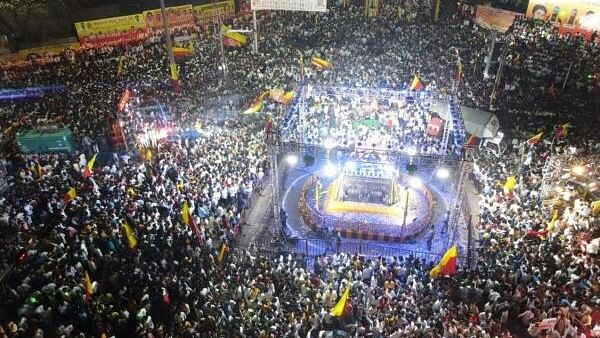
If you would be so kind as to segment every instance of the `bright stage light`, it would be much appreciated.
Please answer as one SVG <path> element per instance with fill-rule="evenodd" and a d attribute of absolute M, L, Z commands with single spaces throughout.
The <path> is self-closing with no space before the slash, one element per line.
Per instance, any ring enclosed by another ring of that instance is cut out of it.
<path fill-rule="evenodd" d="M 338 169 L 336 165 L 330 162 L 326 164 L 323 170 L 324 174 L 328 177 L 332 177 L 336 176 Z"/>
<path fill-rule="evenodd" d="M 288 165 L 291 167 L 295 166 L 298 162 L 298 156 L 297 156 L 294 154 L 288 154 L 285 159 Z"/>
<path fill-rule="evenodd" d="M 450 175 L 450 173 L 448 169 L 444 168 L 438 168 L 436 172 L 436 177 L 443 180 L 447 179 Z"/>
<path fill-rule="evenodd" d="M 580 176 L 585 174 L 586 172 L 586 168 L 580 165 L 579 165 L 572 167 L 572 171 L 575 175 L 579 175 Z"/>
<path fill-rule="evenodd" d="M 417 153 L 417 149 L 415 147 L 411 147 L 406 149 L 406 153 L 410 156 L 415 156 Z"/>
<path fill-rule="evenodd" d="M 357 166 L 356 162 L 351 161 L 347 161 L 349 162 L 346 162 L 344 168 L 349 171 L 355 171 L 357 167 Z"/>
<path fill-rule="evenodd" d="M 420 178 L 415 176 L 410 176 L 408 182 L 410 187 L 414 189 L 418 189 L 422 187 L 422 183 Z"/>
<path fill-rule="evenodd" d="M 325 148 L 329 150 L 335 148 L 337 144 L 337 142 L 332 138 L 328 138 L 324 140 L 323 145 Z"/>

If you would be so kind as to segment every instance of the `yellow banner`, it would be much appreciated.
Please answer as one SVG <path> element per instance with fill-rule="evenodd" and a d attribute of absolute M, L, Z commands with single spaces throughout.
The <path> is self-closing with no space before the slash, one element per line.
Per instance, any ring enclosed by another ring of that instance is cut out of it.
<path fill-rule="evenodd" d="M 191 4 L 189 5 L 184 5 L 180 6 L 168 7 L 166 9 L 169 27 L 171 30 L 194 26 L 193 8 Z M 151 31 L 161 30 L 163 27 L 163 21 L 161 9 L 156 9 L 143 12 L 147 28 Z"/>
<path fill-rule="evenodd" d="M 600 29 L 600 0 L 530 0 L 526 14 L 526 17 L 541 20 L 546 20 L 554 23 L 558 25 L 565 25 L 577 29 L 581 29 L 591 31 Z"/>
<path fill-rule="evenodd" d="M 196 24 L 204 26 L 209 25 L 214 23 L 219 22 L 219 15 L 222 21 L 231 18 L 235 15 L 235 0 L 229 0 L 211 4 L 196 6 L 193 7 L 194 13 L 196 20 Z"/>
<path fill-rule="evenodd" d="M 129 15 L 75 23 L 75 27 L 82 47 L 97 47 L 107 45 L 126 43 L 143 39 L 146 35 L 144 16 L 139 13 L 134 15 Z"/>

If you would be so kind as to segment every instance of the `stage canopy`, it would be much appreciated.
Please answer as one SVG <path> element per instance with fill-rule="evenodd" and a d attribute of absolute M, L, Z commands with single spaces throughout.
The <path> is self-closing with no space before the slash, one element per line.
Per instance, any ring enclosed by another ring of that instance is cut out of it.
<path fill-rule="evenodd" d="M 467 133 L 480 138 L 491 138 L 495 137 L 500 127 L 498 118 L 495 114 L 483 110 L 462 106 L 461 111 Z M 443 101 L 432 104 L 431 110 L 439 115 L 443 119 L 447 122 L 448 102 Z"/>

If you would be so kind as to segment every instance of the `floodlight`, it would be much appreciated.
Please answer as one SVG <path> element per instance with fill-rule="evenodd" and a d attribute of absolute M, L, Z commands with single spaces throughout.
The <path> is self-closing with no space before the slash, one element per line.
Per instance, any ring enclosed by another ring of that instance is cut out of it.
<path fill-rule="evenodd" d="M 406 153 L 410 156 L 415 156 L 417 153 L 417 149 L 415 147 L 411 147 L 406 149 Z"/>
<path fill-rule="evenodd" d="M 438 169 L 437 169 L 436 173 L 436 177 L 443 180 L 447 179 L 450 175 L 450 173 L 448 169 L 443 167 Z"/>
<path fill-rule="evenodd" d="M 336 165 L 330 162 L 326 164 L 323 170 L 325 176 L 330 177 L 332 177 L 336 176 L 338 169 Z"/>
<path fill-rule="evenodd" d="M 356 162 L 351 161 L 347 161 L 349 162 L 346 162 L 344 168 L 349 171 L 355 171 L 357 167 L 357 166 Z"/>
<path fill-rule="evenodd" d="M 418 189 L 422 187 L 422 183 L 420 178 L 415 176 L 410 176 L 408 182 L 410 187 L 414 189 Z"/>
<path fill-rule="evenodd" d="M 291 167 L 295 166 L 298 162 L 298 156 L 294 154 L 288 154 L 285 159 L 288 165 Z"/>

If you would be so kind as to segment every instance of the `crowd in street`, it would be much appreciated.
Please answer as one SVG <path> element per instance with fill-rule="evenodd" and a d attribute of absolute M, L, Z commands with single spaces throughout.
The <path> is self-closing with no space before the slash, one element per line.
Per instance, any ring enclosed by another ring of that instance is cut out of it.
<path fill-rule="evenodd" d="M 165 48 L 159 39 L 123 47 L 91 49 L 52 64 L 3 69 L 0 83 L 11 88 L 62 83 L 68 90 L 34 99 L 0 102 L 0 125 L 4 133 L 2 159 L 11 177 L 10 186 L 0 200 L 0 229 L 8 243 L 0 248 L 0 271 L 9 271 L 0 282 L 0 337 L 491 337 L 600 338 L 599 223 L 590 201 L 596 200 L 600 143 L 592 128 L 598 123 L 598 44 L 562 37 L 528 21 L 517 21 L 505 38 L 509 42 L 509 61 L 495 103 L 506 137 L 500 155 L 476 150 L 472 177 L 479 189 L 481 214 L 477 229 L 481 240 L 471 267 L 461 257 L 456 275 L 433 280 L 429 274 L 433 262 L 411 257 L 366 257 L 344 252 L 309 258 L 236 243 L 251 196 L 259 191 L 270 170 L 265 133 L 272 117 L 276 125 L 285 107 L 271 101 L 256 115 L 240 114 L 263 91 L 276 88 L 292 89 L 301 78 L 300 55 L 305 60 L 304 81 L 322 86 L 405 88 L 415 73 L 421 77 L 429 96 L 445 97 L 456 78 L 456 50 L 463 64 L 459 96 L 462 105 L 488 109 L 493 82 L 482 79 L 491 38 L 490 32 L 459 20 L 430 21 L 430 1 L 406 0 L 401 13 L 387 7 L 381 17 L 365 18 L 361 7 L 333 8 L 326 14 L 279 12 L 261 16 L 260 54 L 254 55 L 250 48 L 225 50 L 225 68 L 219 54 L 219 43 L 209 31 L 194 37 L 194 56 L 179 60 L 182 92 L 172 91 Z M 44 124 L 63 125 L 73 130 L 77 145 L 76 154 L 19 154 L 14 145 L 15 131 Z M 99 160 L 90 175 L 84 174 L 86 165 L 103 141 L 107 117 L 115 117 L 117 102 L 125 87 L 135 93 L 122 120 L 131 145 L 139 149 Z M 158 125 L 137 122 L 144 107 L 152 106 L 150 116 L 160 115 L 173 130 L 163 139 L 136 145 L 136 135 L 156 129 Z M 549 158 L 559 159 L 565 168 L 581 165 L 584 172 L 560 172 L 560 179 L 551 182 L 552 200 L 542 195 L 543 170 Z M 328 313 L 348 287 L 350 300 L 341 317 Z M 331 69 L 317 71 L 307 62 L 314 54 L 331 62 Z M 502 186 L 510 175 L 519 182 L 508 191 Z M 556 133 L 554 127 L 570 122 L 568 133 Z M 182 130 L 196 130 L 195 138 L 177 136 Z M 116 75 L 120 56 L 125 58 L 123 70 Z M 542 130 L 540 142 L 526 142 Z M 185 204 L 190 208 L 190 217 L 181 214 Z M 64 198 L 72 187 L 76 196 Z M 242 18 L 232 25 L 246 25 Z"/>

